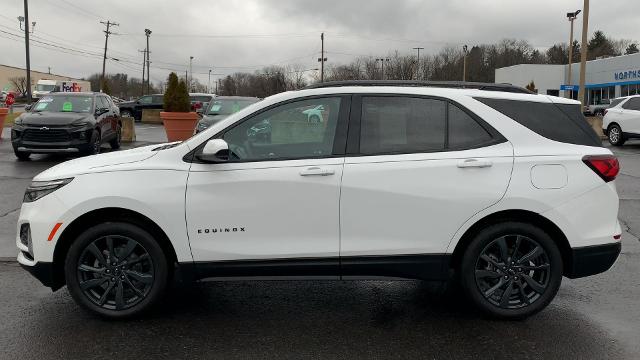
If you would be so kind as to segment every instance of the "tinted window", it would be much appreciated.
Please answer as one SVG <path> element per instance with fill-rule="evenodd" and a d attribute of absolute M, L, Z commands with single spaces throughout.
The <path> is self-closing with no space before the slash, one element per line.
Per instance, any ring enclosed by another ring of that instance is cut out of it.
<path fill-rule="evenodd" d="M 155 104 L 159 104 L 163 103 L 163 96 L 161 95 L 156 95 L 152 96 L 152 103 Z"/>
<path fill-rule="evenodd" d="M 256 102 L 258 99 L 217 99 L 211 102 L 207 114 L 210 115 L 230 115 Z"/>
<path fill-rule="evenodd" d="M 362 107 L 360 152 L 364 154 L 373 154 L 419 152 L 444 150 L 445 140 L 446 102 L 440 100 L 404 97 L 362 97 Z"/>
<path fill-rule="evenodd" d="M 152 97 L 150 96 L 146 96 L 139 98 L 138 101 L 141 104 L 150 104 L 152 100 Z"/>
<path fill-rule="evenodd" d="M 593 129 L 583 117 L 580 104 L 558 104 L 499 99 L 477 98 L 475 99 L 489 106 L 512 119 L 531 130 L 544 137 L 556 141 L 580 145 L 595 146 L 602 146 L 601 141 Z"/>
<path fill-rule="evenodd" d="M 105 97 L 101 96 L 97 96 L 99 97 L 96 97 L 96 108 L 109 108 L 109 105 Z"/>
<path fill-rule="evenodd" d="M 466 148 L 488 143 L 488 142 L 493 141 L 491 135 L 467 113 L 458 107 L 450 103 L 448 115 L 449 123 L 449 133 L 448 144 L 450 148 Z"/>
<path fill-rule="evenodd" d="M 616 106 L 624 100 L 624 98 L 619 98 L 611 100 L 611 102 L 610 107 L 614 107 Z"/>
<path fill-rule="evenodd" d="M 624 109 L 635 110 L 639 110 L 640 112 L 640 98 L 635 97 L 630 99 L 622 106 Z"/>
<path fill-rule="evenodd" d="M 230 129 L 222 137 L 229 145 L 232 160 L 239 161 L 250 161 L 292 159 L 325 157 L 332 154 L 335 132 L 339 116 L 340 98 L 318 98 L 285 104 L 259 114 Z"/>

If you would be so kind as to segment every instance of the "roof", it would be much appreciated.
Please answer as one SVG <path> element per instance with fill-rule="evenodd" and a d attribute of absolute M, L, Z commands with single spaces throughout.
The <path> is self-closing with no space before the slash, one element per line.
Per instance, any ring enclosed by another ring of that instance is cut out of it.
<path fill-rule="evenodd" d="M 218 100 L 226 100 L 224 99 L 231 100 L 259 100 L 261 99 L 257 97 L 243 96 L 216 96 L 215 99 Z"/>
<path fill-rule="evenodd" d="M 474 89 L 492 91 L 498 91 L 516 93 L 531 94 L 532 92 L 524 88 L 508 84 L 485 83 L 475 82 L 438 81 L 395 80 L 351 80 L 347 81 L 332 81 L 314 84 L 307 87 L 304 89 L 314 89 L 335 87 L 358 86 L 362 86 L 371 87 L 375 86 L 400 87 L 428 87 L 447 88 Z"/>

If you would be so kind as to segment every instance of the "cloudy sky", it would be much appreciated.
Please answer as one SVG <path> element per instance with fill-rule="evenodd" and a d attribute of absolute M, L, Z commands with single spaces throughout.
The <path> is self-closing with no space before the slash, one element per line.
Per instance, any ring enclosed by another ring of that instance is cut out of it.
<path fill-rule="evenodd" d="M 137 77 L 141 76 L 143 55 L 138 51 L 145 47 L 144 28 L 151 29 L 151 78 L 155 83 L 165 78 L 170 69 L 184 73 L 193 55 L 193 75 L 206 85 L 209 69 L 220 76 L 237 71 L 253 71 L 262 66 L 296 64 L 306 69 L 316 68 L 320 50 L 320 33 L 325 31 L 325 48 L 330 64 L 344 63 L 359 55 L 383 55 L 396 50 L 406 53 L 418 45 L 433 53 L 445 45 L 459 46 L 494 42 L 504 37 L 528 40 L 535 47 L 545 48 L 554 43 L 568 41 L 569 24 L 565 17 L 566 12 L 582 8 L 582 0 L 321 0 L 192 0 L 188 1 L 126 0 L 29 0 L 30 21 L 36 21 L 31 50 L 32 69 L 66 75 L 80 78 L 101 71 L 104 37 L 102 19 L 119 23 L 109 41 L 109 57 L 119 59 L 107 61 L 107 72 L 124 72 Z M 614 38 L 640 39 L 640 17 L 637 12 L 637 0 L 591 1 L 590 32 L 599 28 Z M 0 15 L 0 64 L 25 67 L 24 41 L 14 35 L 20 33 L 17 17 L 23 14 L 22 1 L 3 0 Z M 581 15 L 576 24 L 576 36 L 581 28 Z"/>

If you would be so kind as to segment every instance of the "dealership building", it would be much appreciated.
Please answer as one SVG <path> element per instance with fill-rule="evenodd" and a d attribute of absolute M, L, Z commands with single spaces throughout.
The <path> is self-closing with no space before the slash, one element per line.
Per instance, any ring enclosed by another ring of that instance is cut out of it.
<path fill-rule="evenodd" d="M 587 62 L 585 84 L 587 104 L 598 104 L 605 100 L 611 99 L 622 96 L 640 94 L 640 53 L 635 54 L 604 58 Z M 522 64 L 501 68 L 495 70 L 495 83 L 509 83 L 524 87 L 533 81 L 538 93 L 557 96 L 577 98 L 579 86 L 580 63 L 573 63 L 572 68 L 571 79 L 569 79 L 569 65 Z"/>
<path fill-rule="evenodd" d="M 22 68 L 5 65 L 0 64 L 0 90 L 7 91 L 17 91 L 11 80 L 15 78 L 26 77 L 26 70 Z M 66 76 L 42 72 L 31 70 L 30 74 L 32 91 L 39 80 L 48 80 L 71 81 L 77 81 L 81 80 Z"/>

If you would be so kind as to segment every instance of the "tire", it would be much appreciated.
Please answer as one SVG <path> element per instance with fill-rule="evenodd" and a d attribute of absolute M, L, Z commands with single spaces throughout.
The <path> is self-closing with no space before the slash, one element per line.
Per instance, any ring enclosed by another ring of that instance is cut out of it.
<path fill-rule="evenodd" d="M 101 136 L 99 131 L 98 130 L 94 130 L 91 137 L 89 144 L 87 146 L 86 154 L 89 155 L 95 155 L 100 153 L 101 147 Z"/>
<path fill-rule="evenodd" d="M 611 124 L 613 125 L 610 125 L 607 131 L 607 137 L 611 145 L 616 146 L 621 146 L 625 143 L 626 139 L 625 140 L 624 135 L 620 126 L 616 124 Z"/>
<path fill-rule="evenodd" d="M 322 121 L 320 117 L 316 115 L 313 115 L 309 117 L 309 122 L 315 124 L 320 124 Z"/>
<path fill-rule="evenodd" d="M 122 131 L 122 127 L 119 123 L 117 126 L 116 133 L 116 137 L 112 140 L 110 142 L 110 147 L 114 150 L 118 150 L 121 146 Z"/>
<path fill-rule="evenodd" d="M 477 234 L 464 252 L 460 267 L 460 277 L 461 285 L 465 293 L 475 306 L 489 316 L 504 319 L 521 319 L 531 316 L 545 308 L 553 299 L 557 293 L 561 283 L 563 271 L 563 262 L 558 246 L 546 232 L 531 224 L 519 222 L 504 222 L 487 227 Z M 504 240 L 505 247 L 501 246 Z"/>
<path fill-rule="evenodd" d="M 121 110 L 120 112 L 120 116 L 123 117 L 133 117 L 132 113 L 130 112 L 132 111 L 126 110 Z"/>
<path fill-rule="evenodd" d="M 64 267 L 67 287 L 76 303 L 95 314 L 112 319 L 133 317 L 151 309 L 163 295 L 167 287 L 169 276 L 167 259 L 161 247 L 148 232 L 132 224 L 117 222 L 111 222 L 91 227 L 80 235 L 72 244 L 67 254 Z M 115 254 L 115 260 L 110 254 Z"/>
<path fill-rule="evenodd" d="M 31 154 L 32 153 L 20 151 L 14 148 L 14 153 L 17 158 L 21 161 L 25 161 L 29 159 Z"/>

